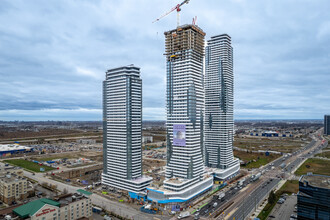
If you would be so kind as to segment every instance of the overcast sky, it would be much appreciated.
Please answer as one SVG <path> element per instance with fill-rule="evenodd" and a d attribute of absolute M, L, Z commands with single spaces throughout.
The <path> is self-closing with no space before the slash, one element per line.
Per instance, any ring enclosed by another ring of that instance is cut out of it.
<path fill-rule="evenodd" d="M 117 0 L 0 0 L 0 120 L 102 120 L 102 81 L 105 77 L 105 70 L 123 65 L 134 64 L 141 68 L 141 75 L 143 82 L 143 120 L 165 120 L 165 82 L 164 31 L 176 28 L 176 11 L 156 23 L 151 22 L 177 4 L 181 0 Z M 235 119 L 321 119 L 325 113 L 330 113 L 330 0 L 324 0 L 191 0 L 189 4 L 183 6 L 181 13 L 181 24 L 191 23 L 193 17 L 197 15 L 197 23 L 206 33 L 206 40 L 215 35 L 226 33 L 231 36 L 234 50 L 235 98 Z"/>

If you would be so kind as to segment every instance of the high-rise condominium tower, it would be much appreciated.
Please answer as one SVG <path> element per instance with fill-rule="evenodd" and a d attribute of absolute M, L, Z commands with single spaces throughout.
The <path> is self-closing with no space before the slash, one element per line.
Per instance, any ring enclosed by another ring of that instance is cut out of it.
<path fill-rule="evenodd" d="M 164 185 L 165 189 L 177 191 L 183 190 L 190 186 L 201 181 L 204 177 L 204 169 L 202 153 L 203 139 L 203 113 L 204 101 L 203 78 L 204 37 L 205 33 L 198 27 L 194 25 L 184 25 L 173 30 L 165 32 L 165 48 L 167 79 L 167 154 L 166 179 Z"/>
<path fill-rule="evenodd" d="M 330 115 L 325 115 L 324 118 L 324 134 L 326 135 L 330 135 Z"/>
<path fill-rule="evenodd" d="M 214 168 L 218 178 L 223 179 L 229 178 L 237 173 L 239 169 L 239 161 L 233 157 L 233 134 L 234 130 L 233 109 L 234 99 L 233 101 L 234 89 L 233 83 L 234 79 L 233 72 L 233 49 L 231 45 L 231 40 L 230 36 L 226 34 L 211 37 L 206 48 L 205 69 L 205 122 L 204 126 L 205 144 L 205 153 L 204 157 L 206 166 Z"/>
<path fill-rule="evenodd" d="M 151 178 L 142 176 L 142 154 L 141 149 L 142 127 L 142 81 L 140 78 L 140 68 L 131 65 L 108 70 L 106 73 L 106 79 L 103 83 L 103 149 L 104 167 L 102 177 L 102 183 L 106 185 L 125 190 L 131 192 L 138 193 L 144 190 L 151 183 Z"/>

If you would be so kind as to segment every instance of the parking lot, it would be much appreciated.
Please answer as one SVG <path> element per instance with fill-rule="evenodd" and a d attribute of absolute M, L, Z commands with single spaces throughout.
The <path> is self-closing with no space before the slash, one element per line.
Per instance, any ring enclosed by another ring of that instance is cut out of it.
<path fill-rule="evenodd" d="M 278 203 L 277 203 L 267 219 L 285 219 L 289 220 L 291 216 L 291 215 L 295 215 L 297 214 L 295 211 L 295 206 L 297 203 L 297 197 L 296 195 L 292 195 L 290 196 L 286 196 L 284 201 L 282 204 Z"/>

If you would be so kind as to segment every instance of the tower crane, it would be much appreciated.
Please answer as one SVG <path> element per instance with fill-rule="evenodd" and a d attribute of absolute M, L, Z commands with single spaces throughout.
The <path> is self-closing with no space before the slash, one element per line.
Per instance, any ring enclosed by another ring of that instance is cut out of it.
<path fill-rule="evenodd" d="M 180 20 L 180 13 L 181 9 L 180 7 L 185 4 L 188 4 L 190 0 L 184 0 L 184 1 L 179 4 L 178 4 L 169 11 L 162 15 L 154 21 L 151 23 L 154 23 L 158 21 L 169 14 L 175 10 L 177 11 L 177 26 L 179 26 Z"/>

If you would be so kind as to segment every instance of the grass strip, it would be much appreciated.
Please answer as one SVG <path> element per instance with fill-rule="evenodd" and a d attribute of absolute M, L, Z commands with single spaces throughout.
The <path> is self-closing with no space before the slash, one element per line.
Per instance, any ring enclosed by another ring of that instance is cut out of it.
<path fill-rule="evenodd" d="M 28 170 L 35 172 L 43 172 L 39 170 L 41 169 L 39 168 L 44 168 L 46 172 L 47 171 L 50 171 L 55 169 L 53 168 L 48 166 L 42 165 L 40 165 L 31 161 L 29 161 L 22 159 L 13 159 L 11 160 L 4 160 L 4 162 L 10 164 L 21 167 Z"/>

